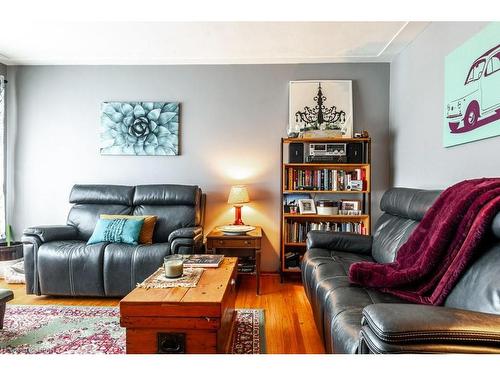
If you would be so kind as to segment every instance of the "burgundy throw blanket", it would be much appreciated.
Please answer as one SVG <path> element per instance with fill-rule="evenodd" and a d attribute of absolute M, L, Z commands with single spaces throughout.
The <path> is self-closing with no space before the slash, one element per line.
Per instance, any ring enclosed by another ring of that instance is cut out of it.
<path fill-rule="evenodd" d="M 481 179 L 468 180 L 455 184 L 442 193 L 410 236 L 405 244 L 401 246 L 394 262 L 386 264 L 380 264 L 369 262 L 361 262 L 352 264 L 349 270 L 349 278 L 352 283 L 377 288 L 411 302 L 424 304 L 441 305 L 472 259 L 481 241 L 489 230 L 493 218 L 500 210 L 500 178 L 485 178 Z"/>

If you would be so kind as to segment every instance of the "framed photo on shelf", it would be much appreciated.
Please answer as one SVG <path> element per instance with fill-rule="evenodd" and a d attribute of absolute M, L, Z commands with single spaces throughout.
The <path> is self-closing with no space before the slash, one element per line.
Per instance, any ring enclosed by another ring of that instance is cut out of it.
<path fill-rule="evenodd" d="M 351 180 L 349 184 L 347 186 L 347 190 L 354 191 L 362 191 L 363 189 L 363 180 Z"/>
<path fill-rule="evenodd" d="M 299 213 L 302 214 L 316 214 L 316 210 L 315 203 L 313 199 L 301 199 L 298 201 L 299 205 Z"/>
<path fill-rule="evenodd" d="M 357 211 L 361 210 L 361 201 L 359 200 L 342 200 L 341 203 L 341 210 L 348 211 Z"/>

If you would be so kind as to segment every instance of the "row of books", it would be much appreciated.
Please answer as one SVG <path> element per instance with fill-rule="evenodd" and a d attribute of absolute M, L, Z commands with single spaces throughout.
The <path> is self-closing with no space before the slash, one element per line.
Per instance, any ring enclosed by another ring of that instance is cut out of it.
<path fill-rule="evenodd" d="M 285 185 L 285 190 L 310 190 L 329 191 L 362 190 L 366 189 L 366 170 L 362 168 L 346 171 L 347 170 L 325 169 L 304 169 L 286 168 Z M 360 184 L 353 184 L 352 181 L 363 182 Z"/>
<path fill-rule="evenodd" d="M 361 234 L 366 234 L 366 228 L 362 222 L 304 222 L 290 221 L 285 223 L 285 234 L 286 242 L 291 243 L 302 243 L 306 241 L 307 233 L 311 230 L 318 230 L 340 232 L 345 232 Z"/>
<path fill-rule="evenodd" d="M 301 263 L 302 257 L 299 253 L 293 252 L 286 252 L 285 255 L 284 264 L 285 262 L 285 268 L 289 269 L 292 268 L 299 268 Z"/>

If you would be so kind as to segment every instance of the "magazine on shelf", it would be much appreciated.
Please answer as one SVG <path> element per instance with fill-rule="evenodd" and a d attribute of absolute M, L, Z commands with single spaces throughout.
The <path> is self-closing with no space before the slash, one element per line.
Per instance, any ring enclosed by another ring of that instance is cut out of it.
<path fill-rule="evenodd" d="M 185 257 L 184 266 L 187 267 L 197 267 L 212 268 L 218 268 L 223 259 L 225 255 L 190 255 Z"/>

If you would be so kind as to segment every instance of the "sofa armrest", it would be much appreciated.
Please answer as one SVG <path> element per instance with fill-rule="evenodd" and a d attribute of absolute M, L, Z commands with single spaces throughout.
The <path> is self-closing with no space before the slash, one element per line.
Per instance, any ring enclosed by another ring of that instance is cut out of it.
<path fill-rule="evenodd" d="M 203 229 L 200 225 L 195 227 L 190 227 L 180 228 L 176 230 L 175 230 L 171 233 L 170 234 L 168 238 L 169 242 L 171 242 L 175 239 L 180 238 L 188 238 L 192 239 L 200 235 L 202 235 L 203 231 Z"/>
<path fill-rule="evenodd" d="M 47 226 L 41 226 L 31 227 L 24 230 L 23 241 L 26 241 L 24 237 L 33 236 L 38 238 L 42 243 L 61 240 L 72 240 L 77 239 L 78 231 L 76 227 L 68 225 L 51 225 Z"/>
<path fill-rule="evenodd" d="M 203 243 L 203 229 L 200 225 L 196 227 L 192 227 L 180 228 L 172 232 L 169 236 L 169 241 L 171 249 L 171 254 L 192 254 L 199 253 L 202 247 Z"/>
<path fill-rule="evenodd" d="M 374 304 L 364 308 L 362 320 L 361 342 L 365 352 L 378 353 L 427 353 L 448 352 L 471 353 L 488 353 L 495 352 L 500 353 L 500 315 L 484 313 L 438 306 L 407 304 Z"/>
<path fill-rule="evenodd" d="M 372 242 L 372 237 L 370 236 L 351 233 L 346 233 L 326 231 L 320 231 L 314 230 L 307 233 L 307 248 L 320 248 L 330 250 L 342 251 L 363 254 L 371 254 Z"/>

